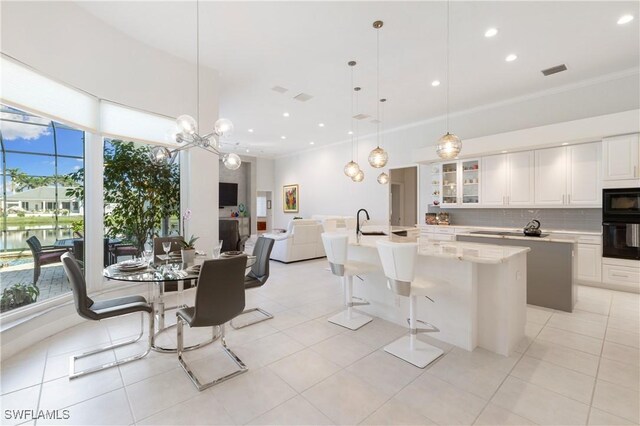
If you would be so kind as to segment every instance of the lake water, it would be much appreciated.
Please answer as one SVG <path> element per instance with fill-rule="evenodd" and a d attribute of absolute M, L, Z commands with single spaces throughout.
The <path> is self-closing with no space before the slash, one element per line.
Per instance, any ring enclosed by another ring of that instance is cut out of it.
<path fill-rule="evenodd" d="M 25 249 L 29 254 L 30 252 L 26 241 L 30 236 L 34 235 L 38 238 L 43 246 L 53 245 L 55 241 L 59 239 L 72 238 L 74 233 L 71 227 L 61 227 L 57 230 L 52 226 L 23 226 L 19 227 L 11 227 L 7 230 L 2 230 L 2 237 L 0 240 L 0 251 L 8 250 Z"/>

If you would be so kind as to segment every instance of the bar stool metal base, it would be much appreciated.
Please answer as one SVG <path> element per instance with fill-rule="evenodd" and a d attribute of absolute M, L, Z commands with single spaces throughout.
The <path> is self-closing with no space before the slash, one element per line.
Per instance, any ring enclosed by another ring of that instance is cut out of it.
<path fill-rule="evenodd" d="M 327 319 L 330 322 L 352 330 L 356 330 L 360 328 L 373 320 L 371 317 L 358 313 L 354 311 L 349 307 L 348 309 L 337 314 Z"/>
<path fill-rule="evenodd" d="M 415 335 L 408 335 L 402 337 L 383 348 L 388 353 L 393 355 L 420 368 L 424 368 L 444 354 L 441 349 L 418 340 Z"/>

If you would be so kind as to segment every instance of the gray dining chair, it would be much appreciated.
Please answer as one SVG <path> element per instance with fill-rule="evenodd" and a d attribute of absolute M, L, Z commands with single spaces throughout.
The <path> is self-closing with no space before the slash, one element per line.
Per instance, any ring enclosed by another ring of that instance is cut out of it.
<path fill-rule="evenodd" d="M 223 259 L 214 259 L 203 262 L 196 292 L 195 303 L 193 307 L 179 309 L 176 314 L 177 318 L 177 347 L 178 361 L 196 387 L 200 391 L 232 378 L 247 371 L 247 367 L 228 347 L 225 340 L 225 324 L 244 311 L 245 303 L 244 275 L 247 261 L 247 255 L 241 255 Z M 203 384 L 189 367 L 183 358 L 184 346 L 183 329 L 185 323 L 191 328 L 198 327 L 219 327 L 220 331 L 219 336 L 224 351 L 235 363 L 240 368 L 230 373 Z"/>
<path fill-rule="evenodd" d="M 116 298 L 106 300 L 94 301 L 86 295 L 86 282 L 77 261 L 71 253 L 66 253 L 61 256 L 63 267 L 71 285 L 76 311 L 81 317 L 89 320 L 97 321 L 141 312 L 141 329 L 139 334 L 136 338 L 119 343 L 105 346 L 94 350 L 70 357 L 70 365 L 69 378 L 72 379 L 109 368 L 114 367 L 140 359 L 147 355 L 154 343 L 154 308 L 144 297 L 136 295 Z M 144 333 L 144 316 L 145 312 L 149 316 L 148 343 L 145 352 L 98 366 L 76 371 L 75 366 L 76 360 L 131 344 L 140 340 Z"/>
<path fill-rule="evenodd" d="M 252 265 L 251 270 L 246 276 L 244 280 L 245 289 L 258 288 L 264 285 L 268 280 L 270 272 L 270 257 L 274 244 L 274 239 L 259 236 L 254 247 L 253 254 L 256 258 L 256 262 Z M 259 312 L 262 317 L 240 325 L 234 324 L 234 320 L 229 324 L 235 329 L 239 329 L 261 322 L 272 319 L 274 315 L 259 307 L 244 310 L 241 315 L 253 312 Z"/>

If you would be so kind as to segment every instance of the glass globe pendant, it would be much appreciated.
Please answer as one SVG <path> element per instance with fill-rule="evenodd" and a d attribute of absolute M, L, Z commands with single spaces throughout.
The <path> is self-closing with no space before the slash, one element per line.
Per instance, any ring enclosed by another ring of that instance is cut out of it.
<path fill-rule="evenodd" d="M 214 130 L 217 135 L 223 135 L 228 136 L 233 132 L 234 128 L 233 124 L 229 119 L 221 118 L 216 121 L 214 125 Z"/>
<path fill-rule="evenodd" d="M 178 117 L 176 121 L 177 126 L 179 131 L 185 134 L 192 135 L 197 132 L 197 123 L 194 118 L 190 116 L 185 114 Z"/>
<path fill-rule="evenodd" d="M 241 160 L 239 156 L 237 154 L 233 153 L 228 153 L 223 156 L 222 160 L 225 167 L 231 170 L 237 170 L 241 165 Z"/>
<path fill-rule="evenodd" d="M 382 168 L 387 164 L 388 160 L 388 153 L 383 149 L 378 146 L 373 150 L 369 153 L 368 161 L 371 166 L 375 168 Z"/>
<path fill-rule="evenodd" d="M 448 132 L 439 139 L 436 148 L 437 153 L 440 158 L 445 159 L 452 159 L 458 156 L 462 148 L 462 143 L 460 139 L 454 134 Z"/>
<path fill-rule="evenodd" d="M 150 148 L 148 154 L 149 158 L 152 163 L 156 165 L 160 165 L 165 164 L 169 162 L 172 156 L 170 151 L 165 147 L 159 146 L 155 146 Z"/>
<path fill-rule="evenodd" d="M 383 185 L 388 183 L 389 179 L 389 175 L 384 172 L 377 177 L 377 179 L 378 183 Z"/>
<path fill-rule="evenodd" d="M 350 161 L 345 165 L 344 170 L 345 175 L 351 178 L 352 178 L 357 175 L 357 174 L 360 170 L 359 166 L 356 162 L 352 161 Z"/>
<path fill-rule="evenodd" d="M 364 173 L 362 170 L 358 170 L 357 174 L 351 178 L 355 182 L 362 182 L 364 179 Z"/>

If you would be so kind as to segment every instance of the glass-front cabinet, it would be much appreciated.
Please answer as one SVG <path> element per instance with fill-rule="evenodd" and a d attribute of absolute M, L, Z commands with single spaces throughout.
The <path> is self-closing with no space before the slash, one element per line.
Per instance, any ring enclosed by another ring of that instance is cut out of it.
<path fill-rule="evenodd" d="M 441 189 L 442 205 L 451 207 L 458 206 L 477 205 L 480 201 L 480 163 L 479 159 L 470 159 L 443 163 L 441 165 L 442 170 L 441 179 L 442 185 Z"/>
<path fill-rule="evenodd" d="M 442 205 L 454 205 L 458 203 L 458 178 L 459 162 L 442 163 Z"/>

